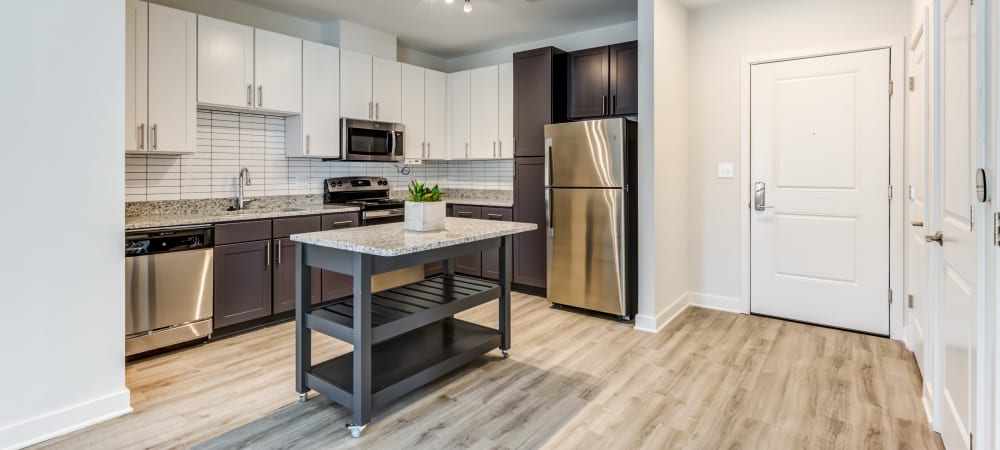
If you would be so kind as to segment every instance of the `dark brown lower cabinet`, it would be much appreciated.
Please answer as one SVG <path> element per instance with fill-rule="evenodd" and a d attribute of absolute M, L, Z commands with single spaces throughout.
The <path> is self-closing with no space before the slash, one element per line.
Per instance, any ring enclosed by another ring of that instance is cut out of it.
<path fill-rule="evenodd" d="M 454 270 L 456 273 L 478 277 L 482 276 L 482 252 L 478 253 L 454 258 Z M 451 216 L 462 218 L 482 219 L 482 208 L 477 206 L 457 205 L 453 205 L 451 209 Z"/>
<path fill-rule="evenodd" d="M 321 220 L 319 216 L 308 216 L 277 219 L 273 220 L 273 233 L 274 237 L 272 241 L 274 270 L 273 281 L 273 314 L 295 310 L 296 288 L 296 278 L 295 274 L 298 257 L 296 243 L 288 239 L 289 235 L 321 231 Z M 317 269 L 312 269 L 312 293 L 311 304 L 321 303 L 321 271 Z"/>
<path fill-rule="evenodd" d="M 499 280 L 499 253 L 498 249 L 491 249 L 482 252 L 482 277 L 488 279 L 495 280 Z M 509 208 L 482 207 L 482 218 L 486 220 L 493 220 L 509 222 L 513 220 L 513 211 Z"/>
<path fill-rule="evenodd" d="M 322 271 L 322 302 L 330 301 L 353 295 L 353 277 L 329 271 Z M 359 217 L 358 213 L 342 213 L 322 216 L 321 227 L 323 231 L 354 227 L 359 226 Z"/>
<path fill-rule="evenodd" d="M 547 271 L 545 189 L 545 172 L 544 157 L 515 159 L 514 195 L 514 221 L 538 224 L 538 229 L 528 232 L 515 235 L 513 239 L 513 283 L 543 289 L 547 287 Z"/>
<path fill-rule="evenodd" d="M 270 260 L 270 240 L 259 240 L 250 242 L 222 245 L 214 247 L 214 327 L 218 328 L 272 315 L 272 266 Z"/>

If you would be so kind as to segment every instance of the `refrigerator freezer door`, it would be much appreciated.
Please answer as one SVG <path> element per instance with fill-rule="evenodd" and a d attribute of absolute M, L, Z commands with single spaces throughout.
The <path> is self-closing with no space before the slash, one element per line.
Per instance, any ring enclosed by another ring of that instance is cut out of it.
<path fill-rule="evenodd" d="M 623 187 L 625 182 L 624 139 L 625 119 L 608 119 L 545 125 L 547 167 L 548 171 L 547 187 Z"/>
<path fill-rule="evenodd" d="M 620 189 L 556 189 L 547 189 L 549 227 L 547 231 L 548 273 L 547 295 L 550 302 L 623 316 L 627 315 L 625 289 L 626 282 L 625 265 L 624 192 Z"/>

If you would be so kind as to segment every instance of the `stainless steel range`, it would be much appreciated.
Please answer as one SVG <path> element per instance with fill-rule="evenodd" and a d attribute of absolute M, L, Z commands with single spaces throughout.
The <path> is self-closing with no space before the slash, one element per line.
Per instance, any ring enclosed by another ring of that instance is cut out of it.
<path fill-rule="evenodd" d="M 388 180 L 382 177 L 340 177 L 325 180 L 325 192 L 324 203 L 330 205 L 343 205 L 360 207 L 361 213 L 361 225 L 373 225 L 382 223 L 399 222 L 404 221 L 404 201 L 390 199 L 390 186 Z"/>

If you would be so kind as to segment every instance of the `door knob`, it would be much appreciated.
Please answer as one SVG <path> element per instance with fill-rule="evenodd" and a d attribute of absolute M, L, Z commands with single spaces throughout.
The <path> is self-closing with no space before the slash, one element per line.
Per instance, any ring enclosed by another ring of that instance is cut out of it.
<path fill-rule="evenodd" d="M 943 246 L 943 233 L 940 231 L 933 235 L 926 235 L 925 237 L 925 241 L 928 242 L 936 242 L 941 246 Z"/>

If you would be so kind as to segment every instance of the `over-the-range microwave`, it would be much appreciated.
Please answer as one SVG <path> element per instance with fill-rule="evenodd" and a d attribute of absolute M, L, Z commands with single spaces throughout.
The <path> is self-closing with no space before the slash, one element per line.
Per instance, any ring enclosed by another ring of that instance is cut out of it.
<path fill-rule="evenodd" d="M 402 161 L 404 157 L 404 124 L 341 118 L 341 159 L 348 161 Z"/>

